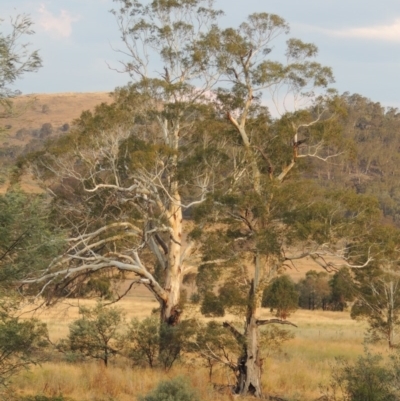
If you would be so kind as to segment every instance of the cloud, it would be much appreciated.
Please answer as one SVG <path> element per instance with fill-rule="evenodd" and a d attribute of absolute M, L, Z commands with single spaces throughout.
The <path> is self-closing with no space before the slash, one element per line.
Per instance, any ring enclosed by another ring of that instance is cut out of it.
<path fill-rule="evenodd" d="M 72 16 L 69 12 L 65 10 L 61 10 L 59 17 L 54 15 L 49 11 L 47 10 L 45 5 L 42 3 L 39 9 L 40 16 L 39 20 L 39 24 L 44 30 L 52 33 L 59 37 L 63 37 L 65 38 L 70 36 L 72 32 L 72 23 L 77 22 L 81 17 L 78 15 Z"/>
<path fill-rule="evenodd" d="M 393 23 L 386 25 L 377 25 L 366 27 L 355 28 L 338 30 L 323 30 L 327 33 L 333 36 L 346 37 L 352 37 L 357 38 L 379 40 L 400 42 L 400 18 L 395 19 Z"/>

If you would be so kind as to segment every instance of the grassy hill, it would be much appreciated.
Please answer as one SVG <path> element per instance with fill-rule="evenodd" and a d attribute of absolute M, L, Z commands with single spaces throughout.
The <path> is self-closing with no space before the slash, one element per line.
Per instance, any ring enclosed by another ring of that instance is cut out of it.
<path fill-rule="evenodd" d="M 83 93 L 74 93 L 70 93 L 25 95 L 15 98 L 13 102 L 13 116 L 1 119 L 1 125 L 5 130 L 0 136 L 0 193 L 4 193 L 8 188 L 7 171 L 19 155 L 39 149 L 48 138 L 61 135 L 69 130 L 74 120 L 85 110 L 93 110 L 95 106 L 104 102 L 110 102 L 111 98 L 109 92 Z M 28 176 L 22 179 L 22 185 L 27 192 L 35 192 L 39 190 Z"/>

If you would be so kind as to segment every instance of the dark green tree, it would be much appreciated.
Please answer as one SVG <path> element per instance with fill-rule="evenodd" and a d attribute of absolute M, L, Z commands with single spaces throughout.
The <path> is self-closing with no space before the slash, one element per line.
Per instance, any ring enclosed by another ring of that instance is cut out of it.
<path fill-rule="evenodd" d="M 284 321 L 294 312 L 298 309 L 299 294 L 293 281 L 288 275 L 282 275 L 272 280 L 270 284 L 265 289 L 263 293 L 262 304 L 263 307 L 269 307 L 276 310 L 276 316 Z"/>
<path fill-rule="evenodd" d="M 210 316 L 215 317 L 222 317 L 225 315 L 224 304 L 220 297 L 215 294 L 212 292 L 206 292 L 204 295 L 202 302 L 200 311 L 204 315 L 210 317 Z"/>
<path fill-rule="evenodd" d="M 156 316 L 152 316 L 140 321 L 137 319 L 133 319 L 130 323 L 128 327 L 127 333 L 123 335 L 121 339 L 124 352 L 133 362 L 134 364 L 141 365 L 147 364 L 150 368 L 154 368 L 157 365 L 160 346 L 159 323 L 159 318 Z"/>
<path fill-rule="evenodd" d="M 318 272 L 314 270 L 309 270 L 306 274 L 305 278 L 300 280 L 297 286 L 299 293 L 299 305 L 301 308 L 308 309 L 312 310 L 321 308 L 325 310 L 330 302 L 331 293 L 331 289 L 329 285 L 329 280 L 328 273 L 324 271 Z"/>
<path fill-rule="evenodd" d="M 338 311 L 343 311 L 347 306 L 347 302 L 352 302 L 355 297 L 355 290 L 353 282 L 353 278 L 351 274 L 349 269 L 345 267 L 336 272 L 333 276 L 329 282 L 331 288 L 330 305 L 330 309 Z"/>

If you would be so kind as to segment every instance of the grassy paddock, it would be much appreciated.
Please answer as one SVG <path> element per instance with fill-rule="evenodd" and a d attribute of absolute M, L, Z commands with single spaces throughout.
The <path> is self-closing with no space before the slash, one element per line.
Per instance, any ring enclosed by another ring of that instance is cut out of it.
<path fill-rule="evenodd" d="M 263 363 L 263 392 L 280 395 L 291 400 L 312 400 L 321 396 L 320 386 L 328 386 L 331 369 L 336 357 L 343 357 L 354 361 L 363 351 L 363 342 L 366 324 L 351 320 L 348 312 L 331 312 L 299 310 L 289 319 L 299 327 L 293 329 L 296 338 L 286 343 L 279 354 L 266 356 Z M 161 370 L 133 369 L 119 359 L 106 370 L 101 363 L 93 362 L 74 364 L 49 362 L 22 373 L 15 379 L 14 384 L 21 394 L 35 394 L 56 395 L 61 394 L 79 401 L 134 401 L 137 395 L 147 393 L 161 380 L 178 375 L 189 376 L 200 392 L 203 400 L 228 400 L 233 399 L 232 395 L 215 392 L 208 384 L 208 374 L 206 369 L 201 367 L 201 363 L 196 361 L 190 364 L 175 366 L 168 374 Z M 69 323 L 78 317 L 78 304 L 93 306 L 93 301 L 75 301 L 67 305 L 60 305 L 53 309 L 34 314 L 48 324 L 51 339 L 54 341 L 67 335 Z M 132 317 L 143 318 L 150 315 L 151 310 L 158 305 L 148 297 L 124 300 L 117 305 L 126 311 L 128 321 Z M 221 384 L 233 384 L 233 378 L 228 369 L 222 368 L 215 371 L 213 382 Z M 262 309 L 262 318 L 270 318 L 272 314 L 266 309 Z M 375 350 L 384 354 L 387 352 L 384 345 L 377 346 Z M 234 316 L 227 316 L 221 320 L 233 320 Z M 196 313 L 192 310 L 187 313 L 191 315 Z"/>

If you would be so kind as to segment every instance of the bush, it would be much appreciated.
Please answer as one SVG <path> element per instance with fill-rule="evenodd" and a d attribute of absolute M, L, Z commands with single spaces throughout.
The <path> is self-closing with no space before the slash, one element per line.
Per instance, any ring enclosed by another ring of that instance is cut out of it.
<path fill-rule="evenodd" d="M 60 129 L 62 132 L 66 132 L 69 131 L 70 127 L 71 126 L 67 123 L 64 123 L 60 128 Z"/>
<path fill-rule="evenodd" d="M 139 401 L 201 401 L 196 391 L 192 387 L 190 383 L 184 378 L 180 376 L 175 378 L 168 381 L 164 381 L 159 383 L 157 387 L 151 392 L 145 396 L 139 396 Z"/>
<path fill-rule="evenodd" d="M 43 139 L 49 136 L 53 133 L 53 127 L 51 123 L 47 123 L 43 124 L 40 130 L 40 132 L 39 137 Z"/>
<path fill-rule="evenodd" d="M 200 302 L 201 298 L 200 294 L 197 292 L 193 293 L 190 297 L 190 301 L 194 304 L 198 304 Z"/>
<path fill-rule="evenodd" d="M 326 399 L 329 401 L 394 401 L 399 400 L 399 393 L 400 387 L 397 378 L 397 358 L 393 357 L 391 365 L 383 365 L 381 355 L 373 355 L 367 351 L 365 356 L 360 356 L 354 365 L 342 360 L 338 360 L 332 374 L 332 378 Z"/>
<path fill-rule="evenodd" d="M 137 318 L 132 320 L 125 335 L 121 336 L 120 343 L 124 350 L 125 355 L 131 359 L 134 365 L 146 365 L 152 368 L 159 366 L 168 371 L 173 365 L 186 351 L 191 338 L 194 334 L 195 330 L 195 326 L 193 320 L 184 320 L 179 325 L 173 326 L 169 326 L 166 324 L 160 324 L 158 316 L 153 316 L 140 321 Z"/>
<path fill-rule="evenodd" d="M 40 350 L 47 346 L 47 328 L 45 324 L 40 322 L 35 319 L 19 320 L 19 318 L 10 316 L 2 310 L 0 313 L 0 387 L 7 386 L 11 378 L 21 370 L 29 367 L 31 365 L 40 362 Z"/>

